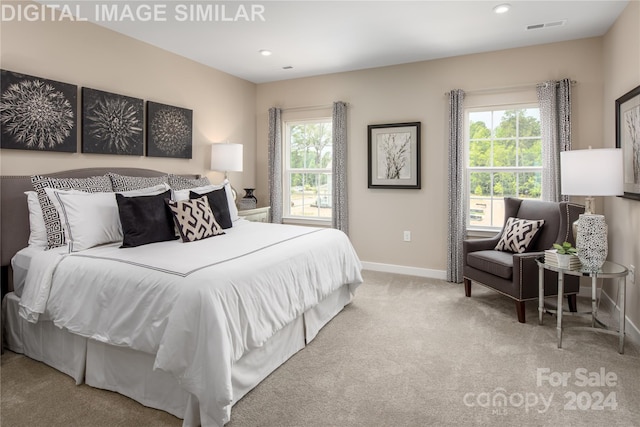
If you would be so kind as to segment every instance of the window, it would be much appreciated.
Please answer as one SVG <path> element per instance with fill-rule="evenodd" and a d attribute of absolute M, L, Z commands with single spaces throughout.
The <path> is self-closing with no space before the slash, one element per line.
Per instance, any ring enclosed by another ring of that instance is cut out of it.
<path fill-rule="evenodd" d="M 287 218 L 330 221 L 332 217 L 332 122 L 331 118 L 319 118 L 321 119 L 290 121 L 285 122 L 285 141 L 284 146 L 285 152 L 283 174 L 284 172 L 283 186 L 284 202 L 283 217 Z"/>
<path fill-rule="evenodd" d="M 515 105 L 504 108 L 473 108 L 466 111 L 467 172 L 468 204 L 467 227 L 471 229 L 499 229 L 504 223 L 504 197 L 512 197 L 540 199 L 542 186 L 542 145 L 539 107 L 532 105 Z"/>

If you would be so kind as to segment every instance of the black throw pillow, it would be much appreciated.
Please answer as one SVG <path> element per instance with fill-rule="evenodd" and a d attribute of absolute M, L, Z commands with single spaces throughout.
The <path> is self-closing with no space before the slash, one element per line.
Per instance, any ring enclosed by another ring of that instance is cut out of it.
<path fill-rule="evenodd" d="M 192 199 L 196 199 L 206 195 L 210 206 L 214 214 L 215 219 L 222 229 L 227 229 L 233 226 L 230 214 L 226 192 L 224 186 L 223 188 L 206 193 L 200 194 L 190 191 L 189 198 Z"/>
<path fill-rule="evenodd" d="M 121 248 L 134 247 L 157 242 L 174 240 L 178 237 L 175 235 L 173 219 L 170 209 L 166 205 L 164 200 L 171 197 L 171 189 L 158 195 L 146 196 L 127 197 L 117 193 L 116 197 L 123 234 L 123 243 Z"/>

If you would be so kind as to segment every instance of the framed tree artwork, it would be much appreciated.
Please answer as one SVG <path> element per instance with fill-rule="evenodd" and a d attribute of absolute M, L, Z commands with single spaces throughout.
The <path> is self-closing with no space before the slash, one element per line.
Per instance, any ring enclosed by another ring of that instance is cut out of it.
<path fill-rule="evenodd" d="M 368 126 L 368 188 L 421 189 L 420 169 L 420 148 L 421 122 L 411 122 L 409 123 L 377 124 Z"/>
<path fill-rule="evenodd" d="M 624 197 L 640 200 L 640 85 L 615 101 L 616 143 L 616 147 L 622 149 L 623 155 Z"/>
<path fill-rule="evenodd" d="M 84 87 L 82 91 L 82 153 L 89 153 L 143 156 L 143 100 L 136 98 L 88 88 Z"/>
<path fill-rule="evenodd" d="M 77 86 L 69 84 L 5 70 L 1 70 L 0 80 L 0 148 L 41 151 L 72 152 L 77 152 Z"/>
<path fill-rule="evenodd" d="M 147 101 L 147 156 L 154 157 L 162 157 L 183 158 L 188 159 L 192 158 L 192 110 L 163 104 L 155 102 Z"/>

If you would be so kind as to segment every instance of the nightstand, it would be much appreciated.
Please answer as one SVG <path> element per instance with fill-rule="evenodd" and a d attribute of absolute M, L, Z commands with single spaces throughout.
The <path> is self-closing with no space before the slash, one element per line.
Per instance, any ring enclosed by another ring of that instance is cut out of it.
<path fill-rule="evenodd" d="M 238 215 L 249 221 L 258 222 L 269 222 L 269 217 L 270 207 L 268 206 L 266 207 L 262 207 L 253 209 L 245 210 L 239 210 Z"/>
<path fill-rule="evenodd" d="M 563 315 L 587 317 L 591 320 L 591 326 L 574 326 L 573 328 L 588 329 L 619 336 L 619 343 L 618 350 L 621 355 L 624 351 L 625 321 L 626 277 L 629 272 L 625 266 L 606 260 L 599 270 L 591 271 L 584 269 L 570 269 L 546 264 L 543 257 L 536 260 L 539 268 L 539 324 L 543 324 L 543 314 L 547 312 L 556 314 L 557 320 L 557 347 L 562 348 Z M 562 308 L 563 284 L 565 275 L 591 277 L 592 290 L 591 305 L 591 311 L 584 313 L 564 312 Z M 617 328 L 608 326 L 597 319 L 597 279 L 610 279 L 618 279 L 620 297 L 619 308 L 619 323 Z M 558 297 L 556 310 L 546 308 L 544 302 L 544 269 L 558 272 Z"/>

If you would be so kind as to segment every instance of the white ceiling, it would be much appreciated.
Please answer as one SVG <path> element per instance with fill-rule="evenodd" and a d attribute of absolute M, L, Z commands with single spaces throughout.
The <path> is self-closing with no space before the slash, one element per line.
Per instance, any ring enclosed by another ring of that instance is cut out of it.
<path fill-rule="evenodd" d="M 518 0 L 430 1 L 279 1 L 265 0 L 237 1 L 178 1 L 131 0 L 119 2 L 83 1 L 83 15 L 95 21 L 95 8 L 103 4 L 116 4 L 117 17 L 109 21 L 103 16 L 98 23 L 116 31 L 252 82 L 258 83 L 377 67 L 604 35 L 625 7 L 629 1 L 606 0 L 532 1 Z M 218 20 L 199 22 L 189 18 L 184 22 L 178 21 L 189 6 L 218 7 Z M 258 8 L 254 20 L 222 21 L 221 9 L 224 4 L 226 18 L 234 17 L 238 11 L 247 10 L 250 14 L 252 5 Z M 500 3 L 511 3 L 511 11 L 498 16 L 491 9 Z M 532 30 L 525 29 L 530 25 L 564 21 L 564 25 Z M 164 12 L 155 20 L 149 20 L 145 13 L 152 7 Z M 263 48 L 274 53 L 266 58 L 257 52 Z M 57 0 L 57 4 L 74 3 Z M 130 19 L 129 11 L 137 15 Z"/>

